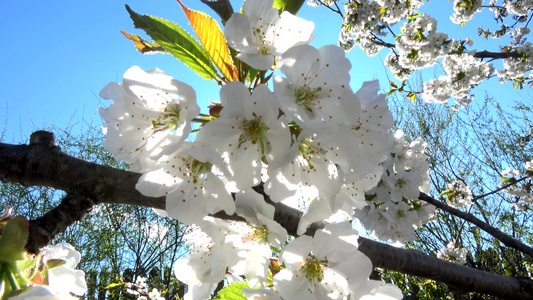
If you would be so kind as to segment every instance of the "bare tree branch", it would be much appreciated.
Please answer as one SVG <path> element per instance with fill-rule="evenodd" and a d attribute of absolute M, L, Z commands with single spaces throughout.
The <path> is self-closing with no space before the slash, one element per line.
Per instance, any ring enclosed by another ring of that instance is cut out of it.
<path fill-rule="evenodd" d="M 140 174 L 116 169 L 80 160 L 63 153 L 55 144 L 49 133 L 39 132 L 32 136 L 29 145 L 13 145 L 0 143 L 0 180 L 4 182 L 19 183 L 29 186 L 47 186 L 66 191 L 68 194 L 63 201 L 70 209 L 57 208 L 67 214 L 82 216 L 93 203 L 118 203 L 160 208 L 166 207 L 164 198 L 152 198 L 144 196 L 134 189 Z M 375 267 L 386 269 L 435 280 L 465 291 L 484 293 L 511 299 L 533 299 L 533 281 L 528 278 L 517 278 L 490 273 L 444 261 L 416 250 L 400 249 L 361 237 L 359 237 L 359 250 L 369 257 Z M 276 208 L 275 219 L 294 236 L 302 213 L 279 203 L 273 203 Z M 59 218 L 68 218 L 62 213 L 49 213 L 34 221 L 37 224 L 51 224 Z M 45 231 L 55 232 L 56 228 L 51 228 L 46 225 L 31 233 L 47 236 Z M 317 223 L 305 233 L 312 236 L 323 224 Z M 79 209 L 80 213 L 72 213 L 76 203 L 84 203 Z M 264 195 L 266 200 L 271 201 L 259 185 L 254 189 Z M 44 239 L 31 237 L 38 242 L 31 247 L 40 247 L 39 243 Z M 217 217 L 238 219 L 238 217 L 216 214 Z"/>

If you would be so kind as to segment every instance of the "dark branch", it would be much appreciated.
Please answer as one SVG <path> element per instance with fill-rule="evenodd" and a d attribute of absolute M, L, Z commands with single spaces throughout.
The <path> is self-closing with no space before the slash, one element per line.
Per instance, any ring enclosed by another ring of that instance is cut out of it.
<path fill-rule="evenodd" d="M 141 174 L 121 170 L 84 161 L 65 154 L 54 144 L 49 143 L 50 138 L 45 138 L 43 143 L 37 141 L 42 141 L 45 132 L 41 131 L 33 134 L 29 145 L 13 145 L 0 143 L 0 181 L 8 183 L 19 183 L 25 186 L 45 186 L 97 200 L 100 203 L 118 203 L 165 209 L 165 197 L 156 198 L 146 197 L 136 190 L 135 186 Z"/>
<path fill-rule="evenodd" d="M 44 215 L 34 220 L 30 220 L 30 232 L 28 242 L 26 246 L 26 250 L 31 253 L 38 253 L 40 248 L 48 244 L 60 233 L 65 231 L 77 221 L 82 220 L 96 203 L 89 198 L 73 194 L 67 194 L 62 200 L 60 204 Z"/>
<path fill-rule="evenodd" d="M 507 299 L 533 299 L 533 281 L 529 278 L 517 278 L 499 275 L 460 265 L 439 259 L 433 256 L 429 256 L 419 251 L 407 249 L 398 248 L 360 237 L 358 249 L 370 258 L 374 267 L 377 267 L 430 279 L 447 284 L 466 292 L 474 292 L 491 295 Z"/>
<path fill-rule="evenodd" d="M 514 248 L 528 255 L 533 258 L 533 248 L 512 237 L 508 235 L 496 228 L 475 217 L 475 216 L 469 213 L 461 211 L 452 207 L 425 194 L 421 192 L 419 199 L 431 204 L 447 212 L 473 224 L 477 226 L 500 241 L 507 246 Z"/>
<path fill-rule="evenodd" d="M 496 59 L 515 58 L 521 58 L 522 56 L 523 55 L 515 51 L 513 52 L 497 52 L 481 51 L 480 52 L 476 52 L 473 56 L 477 58 L 491 58 Z"/>

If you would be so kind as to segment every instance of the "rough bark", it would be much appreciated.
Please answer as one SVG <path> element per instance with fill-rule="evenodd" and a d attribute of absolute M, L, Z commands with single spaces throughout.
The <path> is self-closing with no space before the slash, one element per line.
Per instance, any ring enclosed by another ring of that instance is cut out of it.
<path fill-rule="evenodd" d="M 52 134 L 45 132 L 35 132 L 28 145 L 14 145 L 0 143 L 0 181 L 8 183 L 18 183 L 28 186 L 46 186 L 65 191 L 67 195 L 60 206 L 37 220 L 32 221 L 34 229 L 27 247 L 34 251 L 47 243 L 47 239 L 69 224 L 80 218 L 96 203 L 117 203 L 159 208 L 165 208 L 165 198 L 153 198 L 144 196 L 136 190 L 135 186 L 140 174 L 116 169 L 80 160 L 63 153 L 55 144 Z M 361 237 L 359 237 L 359 250 L 368 256 L 376 267 L 435 280 L 465 291 L 478 292 L 511 299 L 533 299 L 533 281 L 529 278 L 516 278 L 494 274 L 444 261 L 415 250 L 400 249 Z M 290 234 L 295 235 L 301 212 L 278 203 L 273 203 L 276 208 L 275 220 L 285 227 Z M 313 236 L 315 231 L 321 228 L 322 224 L 317 223 L 305 233 Z M 255 190 L 266 196 L 266 200 L 272 203 L 260 185 Z M 217 217 L 239 219 L 239 217 L 216 214 Z M 62 224 L 60 229 L 55 227 L 53 223 Z"/>

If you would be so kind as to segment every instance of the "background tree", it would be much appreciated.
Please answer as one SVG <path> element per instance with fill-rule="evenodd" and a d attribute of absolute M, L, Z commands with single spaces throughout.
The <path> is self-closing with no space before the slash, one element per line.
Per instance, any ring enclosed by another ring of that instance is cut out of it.
<path fill-rule="evenodd" d="M 507 194 L 504 190 L 491 194 L 502 182 L 502 171 L 509 167 L 520 170 L 524 168 L 524 162 L 531 160 L 532 145 L 529 141 L 531 122 L 531 101 L 527 96 L 511 105 L 499 104 L 497 100 L 487 95 L 483 103 L 475 102 L 459 112 L 446 105 L 424 105 L 423 100 L 417 97 L 413 102 L 400 97 L 391 97 L 389 102 L 395 114 L 398 128 L 404 130 L 409 139 L 421 137 L 428 142 L 428 152 L 430 156 L 431 170 L 432 194 L 438 195 L 448 189 L 448 184 L 457 180 L 467 183 L 472 190 L 474 205 L 462 209 L 499 228 L 514 238 L 531 243 L 533 237 L 530 232 L 532 211 L 528 208 L 519 212 L 512 206 L 521 198 Z M 519 277 L 530 277 L 532 258 L 516 250 L 503 246 L 500 241 L 489 235 L 462 219 L 441 210 L 436 221 L 428 223 L 416 231 L 417 241 L 407 243 L 406 247 L 435 255 L 451 241 L 469 249 L 466 262 L 467 266 L 491 272 Z M 477 294 L 465 294 L 459 290 L 435 283 L 426 279 L 409 277 L 396 273 L 386 273 L 385 277 L 390 277 L 404 290 L 405 294 L 417 298 L 432 298 L 437 299 L 453 294 L 458 299 L 493 299 L 490 297 Z M 446 194 L 439 199 L 446 202 Z"/>
<path fill-rule="evenodd" d="M 189 248 L 183 236 L 191 229 L 177 220 L 158 216 L 148 207 L 103 203 L 93 207 L 91 211 L 80 221 L 73 224 L 55 238 L 54 243 L 66 242 L 72 245 L 83 254 L 79 268 L 85 271 L 93 289 L 92 294 L 88 293 L 86 297 L 91 299 L 97 295 L 96 286 L 101 297 L 107 292 L 101 288 L 113 283 L 120 282 L 119 278 L 126 282 L 135 282 L 138 277 L 150 277 L 149 286 L 163 291 L 175 293 L 179 287 L 169 268 L 175 260 L 187 254 Z M 118 162 L 103 148 L 104 136 L 99 125 L 83 120 L 65 129 L 52 128 L 58 135 L 58 146 L 66 153 L 80 159 L 124 170 L 128 169 L 127 165 Z M 65 195 L 62 191 L 43 186 L 25 187 L 19 184 L 2 183 L 0 185 L 0 204 L 12 207 L 14 215 L 23 215 L 30 219 L 36 219 L 57 206 Z M 126 286 L 120 286 L 124 291 Z"/>

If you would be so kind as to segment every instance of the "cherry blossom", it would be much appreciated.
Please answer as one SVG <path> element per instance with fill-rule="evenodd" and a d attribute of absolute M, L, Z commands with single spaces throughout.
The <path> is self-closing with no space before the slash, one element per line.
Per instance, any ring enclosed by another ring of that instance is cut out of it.
<path fill-rule="evenodd" d="M 236 50 L 240 52 L 236 57 L 243 61 L 252 67 L 261 70 L 268 70 L 274 63 L 274 56 L 280 55 L 291 47 L 299 44 L 308 43 L 315 37 L 312 33 L 314 26 L 312 22 L 306 21 L 285 11 L 280 16 L 277 9 L 273 8 L 274 0 L 249 0 L 243 3 L 242 9 L 244 14 L 236 13 L 226 22 L 224 33 L 229 45 Z"/>
<path fill-rule="evenodd" d="M 58 295 L 47 286 L 39 286 L 35 285 L 26 288 L 23 292 L 15 296 L 8 298 L 11 300 L 72 300 L 79 299 L 67 293 Z"/>
<path fill-rule="evenodd" d="M 199 114 L 200 110 L 196 102 L 196 96 L 194 90 L 189 85 L 174 79 L 169 75 L 158 69 L 154 69 L 146 72 L 139 67 L 131 67 L 124 75 L 123 83 L 110 83 L 100 92 L 100 96 L 105 99 L 113 99 L 114 101 L 108 108 L 99 110 L 100 114 L 106 123 L 103 127 L 106 134 L 104 147 L 114 155 L 117 160 L 121 160 L 129 164 L 134 164 L 133 170 L 139 170 L 143 167 L 139 162 L 160 154 L 160 146 L 171 141 L 175 148 L 187 138 L 191 130 L 191 120 Z"/>
<path fill-rule="evenodd" d="M 348 73 L 351 68 L 351 64 L 340 47 L 329 45 L 317 49 L 308 45 L 299 45 L 291 48 L 284 53 L 279 67 L 286 77 L 274 76 L 274 89 L 281 108 L 285 114 L 289 116 L 289 121 L 294 121 L 303 128 L 319 127 L 326 123 L 334 122 L 339 123 L 344 121 L 343 101 L 357 101 L 349 87 L 350 77 Z M 353 105 L 355 109 L 349 112 L 355 120 L 359 117 L 360 105 Z"/>
<path fill-rule="evenodd" d="M 455 242 L 448 242 L 447 247 L 438 251 L 437 256 L 439 258 L 459 264 L 465 264 L 466 262 L 466 256 L 468 252 L 468 249 L 459 247 L 457 245 Z"/>
<path fill-rule="evenodd" d="M 304 236 L 299 237 L 284 248 L 280 256 L 280 261 L 284 263 L 286 267 L 274 277 L 274 284 L 279 294 L 285 299 L 342 299 L 350 295 L 356 299 L 368 293 L 382 282 L 368 280 L 372 267 L 370 260 L 363 254 L 357 250 L 357 231 L 353 230 L 348 222 L 329 224 L 323 230 L 317 231 L 314 237 Z"/>
<path fill-rule="evenodd" d="M 196 140 L 217 152 L 223 157 L 228 166 L 230 173 L 228 180 L 235 182 L 240 190 L 259 184 L 261 177 L 262 161 L 275 164 L 284 157 L 289 148 L 291 142 L 289 128 L 285 117 L 278 118 L 278 112 L 273 109 L 275 94 L 269 91 L 268 87 L 264 85 L 257 86 L 251 95 L 248 89 L 240 82 L 233 81 L 222 87 L 220 93 L 222 106 L 224 107 L 220 113 L 220 117 L 204 125 L 197 135 Z"/>
<path fill-rule="evenodd" d="M 459 208 L 471 206 L 473 204 L 472 197 L 472 192 L 469 186 L 462 181 L 458 180 L 448 184 L 448 191 L 450 191 L 447 198 L 447 203 L 451 206 Z"/>
<path fill-rule="evenodd" d="M 64 260 L 65 264 L 48 269 L 48 283 L 50 290 L 57 294 L 67 295 L 71 292 L 76 295 L 82 296 L 87 290 L 87 286 L 85 280 L 85 273 L 80 270 L 76 270 L 75 268 L 81 259 L 81 254 L 77 251 L 69 244 L 65 243 L 61 243 L 47 248 L 43 257 L 43 261 L 45 262 L 53 259 Z"/>
<path fill-rule="evenodd" d="M 223 182 L 217 175 L 217 170 L 229 174 L 221 158 L 213 152 L 199 143 L 185 142 L 185 144 L 174 153 L 164 155 L 149 169 L 140 177 L 136 187 L 143 194 L 155 197 L 166 196 L 166 212 L 168 216 L 176 218 L 186 224 L 197 223 L 210 213 L 215 213 L 222 210 L 231 215 L 235 210 L 235 205 L 229 192 L 225 187 Z"/>

